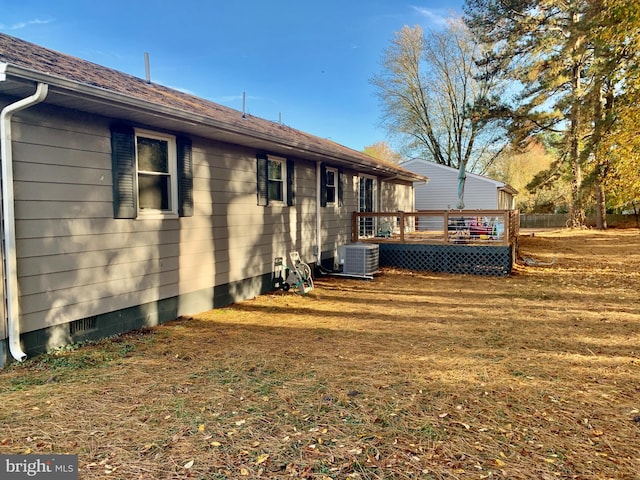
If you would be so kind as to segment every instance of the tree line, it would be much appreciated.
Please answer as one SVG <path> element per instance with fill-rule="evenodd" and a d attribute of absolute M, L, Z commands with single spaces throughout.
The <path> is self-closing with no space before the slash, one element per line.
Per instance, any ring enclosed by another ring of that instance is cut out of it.
<path fill-rule="evenodd" d="M 406 26 L 396 34 L 383 55 L 381 72 L 371 79 L 381 103 L 383 125 L 400 140 L 403 155 L 423 158 L 464 171 L 482 173 L 506 166 L 522 152 L 543 146 L 553 159 L 527 183 L 527 189 L 531 194 L 562 183 L 568 185 L 565 194 L 571 227 L 584 226 L 586 209 L 595 209 L 599 227 L 606 228 L 605 213 L 608 208 L 636 205 L 640 200 L 640 76 L 640 2 L 634 0 L 465 0 L 463 18 L 451 19 L 446 29 L 424 32 L 420 26 Z"/>

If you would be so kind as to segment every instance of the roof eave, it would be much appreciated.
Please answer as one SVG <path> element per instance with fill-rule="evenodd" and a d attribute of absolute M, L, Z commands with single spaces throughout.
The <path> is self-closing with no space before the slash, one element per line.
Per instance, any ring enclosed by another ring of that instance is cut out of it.
<path fill-rule="evenodd" d="M 147 101 L 128 95 L 61 77 L 40 72 L 12 64 L 0 63 L 0 82 L 8 77 L 19 81 L 48 83 L 50 90 L 59 94 L 80 97 L 88 101 L 106 104 L 127 110 L 134 110 L 154 117 L 169 118 L 189 124 L 199 124 L 236 137 L 240 145 L 244 137 L 276 146 L 286 150 L 292 150 L 309 154 L 313 156 L 320 156 L 327 160 L 355 167 L 359 167 L 385 177 L 398 179 L 410 182 L 424 181 L 422 175 L 377 164 L 372 157 L 372 162 L 365 162 L 356 155 L 338 154 L 328 149 L 324 149 L 298 142 L 290 142 L 283 138 L 256 131 L 247 126 L 234 125 L 214 118 L 181 109 Z"/>
<path fill-rule="evenodd" d="M 517 190 L 513 187 L 507 184 L 504 184 L 504 186 L 498 189 L 504 191 L 509 194 L 514 195 L 518 194 L 518 190 Z"/>

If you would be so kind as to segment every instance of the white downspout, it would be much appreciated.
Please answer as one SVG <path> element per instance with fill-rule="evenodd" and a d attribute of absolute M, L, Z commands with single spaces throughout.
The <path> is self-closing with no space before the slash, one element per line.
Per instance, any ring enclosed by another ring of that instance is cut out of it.
<path fill-rule="evenodd" d="M 321 211 L 322 213 L 321 204 L 322 189 L 321 180 L 322 175 L 321 172 L 321 162 L 317 160 L 316 165 L 316 248 L 317 266 L 320 267 L 321 265 Z"/>
<path fill-rule="evenodd" d="M 19 306 L 15 224 L 13 178 L 12 138 L 11 125 L 11 118 L 13 114 L 43 101 L 48 93 L 48 85 L 44 83 L 38 83 L 36 92 L 32 95 L 6 106 L 0 114 L 0 156 L 1 160 L 2 196 L 5 263 L 5 293 L 7 300 L 7 311 L 9 348 L 12 355 L 17 361 L 23 361 L 27 356 L 22 350 L 20 343 Z"/>

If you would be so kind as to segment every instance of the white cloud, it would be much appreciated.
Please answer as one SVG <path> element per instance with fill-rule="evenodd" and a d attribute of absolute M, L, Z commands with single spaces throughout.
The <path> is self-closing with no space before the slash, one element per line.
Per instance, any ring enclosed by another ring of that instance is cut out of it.
<path fill-rule="evenodd" d="M 419 14 L 427 19 L 428 23 L 438 26 L 445 26 L 447 22 L 451 15 L 451 12 L 443 9 L 429 9 L 431 8 L 413 6 L 412 8 Z"/>
<path fill-rule="evenodd" d="M 36 25 L 48 24 L 54 21 L 53 19 L 45 20 L 38 19 L 34 19 L 28 21 L 16 23 L 8 27 L 9 30 L 17 30 L 25 28 L 29 26 Z"/>

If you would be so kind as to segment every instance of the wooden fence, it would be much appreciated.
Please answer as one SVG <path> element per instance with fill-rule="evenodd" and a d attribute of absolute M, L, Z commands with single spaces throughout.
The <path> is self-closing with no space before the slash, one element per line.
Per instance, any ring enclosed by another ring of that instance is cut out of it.
<path fill-rule="evenodd" d="M 520 214 L 520 228 L 562 228 L 567 227 L 568 219 L 568 214 Z M 640 224 L 638 216 L 631 214 L 606 214 L 607 226 L 613 227 L 623 225 L 636 225 Z M 595 215 L 588 215 L 586 219 L 586 225 L 592 227 L 596 226 L 596 219 Z"/>

